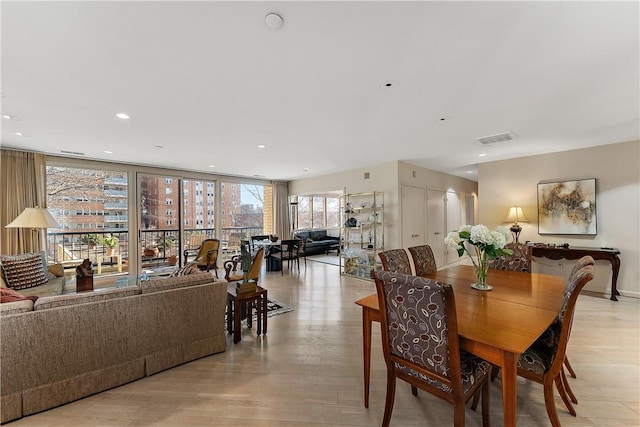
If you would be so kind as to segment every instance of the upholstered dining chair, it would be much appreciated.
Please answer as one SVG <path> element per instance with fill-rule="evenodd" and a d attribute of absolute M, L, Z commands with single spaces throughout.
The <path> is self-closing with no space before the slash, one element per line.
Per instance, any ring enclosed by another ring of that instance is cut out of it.
<path fill-rule="evenodd" d="M 524 244 L 512 242 L 505 245 L 505 249 L 510 249 L 513 251 L 513 255 L 502 255 L 499 257 L 489 261 L 489 268 L 496 269 L 514 271 L 531 272 L 531 248 Z"/>
<path fill-rule="evenodd" d="M 568 397 L 562 377 L 567 345 L 570 335 L 573 317 L 578 296 L 583 288 L 593 277 L 593 265 L 587 264 L 573 274 L 568 280 L 564 294 L 563 301 L 557 321 L 552 324 L 519 358 L 517 371 L 519 376 L 533 381 L 542 384 L 547 413 L 553 427 L 561 427 L 560 422 L 558 418 L 553 395 L 553 385 L 555 384 L 564 403 L 571 415 L 576 416 Z M 474 400 L 472 408 L 478 403 Z"/>
<path fill-rule="evenodd" d="M 430 245 L 419 245 L 421 246 L 409 247 L 408 249 L 412 257 L 416 276 L 423 276 L 437 272 L 436 260 Z"/>
<path fill-rule="evenodd" d="M 378 253 L 382 264 L 383 270 L 388 271 L 411 275 L 412 271 L 411 265 L 407 253 L 404 249 L 391 249 Z"/>
<path fill-rule="evenodd" d="M 300 239 L 288 239 L 286 240 L 281 240 L 280 251 L 275 253 L 270 254 L 271 257 L 280 260 L 281 268 L 281 275 L 285 274 L 284 273 L 284 261 L 287 261 L 287 268 L 290 272 L 291 268 L 291 263 L 296 264 L 298 271 L 300 270 L 299 263 L 299 249 Z"/>
<path fill-rule="evenodd" d="M 196 264 L 201 270 L 204 269 L 209 272 L 212 268 L 217 279 L 218 277 L 217 268 L 218 270 L 217 262 L 220 245 L 220 240 L 216 239 L 207 239 L 203 240 L 194 260 L 192 263 Z"/>
<path fill-rule="evenodd" d="M 253 257 L 251 266 L 247 272 L 247 280 L 258 282 L 264 257 L 264 247 L 258 249 Z M 232 260 L 225 261 L 224 265 L 225 275 L 225 279 L 229 282 L 234 282 L 244 280 L 244 272 L 240 274 L 231 273 L 237 271 L 237 263 L 241 261 L 236 257 Z"/>
<path fill-rule="evenodd" d="M 385 408 L 382 426 L 389 426 L 395 400 L 396 378 L 411 384 L 412 394 L 417 395 L 417 387 L 454 404 L 454 426 L 459 427 L 465 425 L 465 403 L 477 393 L 482 393 L 482 421 L 484 427 L 489 427 L 489 380 L 490 364 L 482 359 L 460 349 L 454 294 L 450 285 L 442 284 L 430 279 L 385 271 L 375 273 L 375 280 L 380 310 L 384 357 L 387 367 L 387 383 Z"/>

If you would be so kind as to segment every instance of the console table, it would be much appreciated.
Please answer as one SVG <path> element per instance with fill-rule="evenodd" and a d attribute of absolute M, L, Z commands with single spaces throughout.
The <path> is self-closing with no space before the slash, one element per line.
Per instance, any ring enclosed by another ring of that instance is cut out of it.
<path fill-rule="evenodd" d="M 566 259 L 567 260 L 575 260 L 587 255 L 591 256 L 596 260 L 606 260 L 610 262 L 612 267 L 611 300 L 615 301 L 620 294 L 617 289 L 617 280 L 620 268 L 619 250 L 614 248 L 575 247 L 571 246 L 567 247 L 558 246 L 554 247 L 542 246 L 532 246 L 532 256 L 541 257 L 554 260 Z"/>

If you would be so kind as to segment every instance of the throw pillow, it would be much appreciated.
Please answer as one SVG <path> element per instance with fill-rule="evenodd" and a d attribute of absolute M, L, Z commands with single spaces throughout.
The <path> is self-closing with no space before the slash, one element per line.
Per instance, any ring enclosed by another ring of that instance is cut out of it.
<path fill-rule="evenodd" d="M 25 296 L 12 289 L 4 288 L 0 288 L 0 303 L 14 302 L 16 301 L 31 300 L 35 302 L 38 298 L 38 296 Z"/>
<path fill-rule="evenodd" d="M 5 282 L 9 288 L 16 289 L 23 289 L 38 286 L 47 283 L 47 278 L 46 271 L 43 267 L 41 254 L 37 253 L 29 253 L 29 254 L 10 256 L 12 255 L 4 255 L 0 256 L 0 260 L 3 269 Z"/>
<path fill-rule="evenodd" d="M 54 277 L 60 277 L 64 276 L 64 267 L 60 264 L 54 264 L 48 266 L 48 271 L 53 274 L 56 276 Z"/>
<path fill-rule="evenodd" d="M 168 276 L 170 277 L 174 277 L 185 276 L 191 274 L 192 266 L 198 267 L 194 265 L 196 264 L 188 264 L 183 267 L 175 270 Z"/>

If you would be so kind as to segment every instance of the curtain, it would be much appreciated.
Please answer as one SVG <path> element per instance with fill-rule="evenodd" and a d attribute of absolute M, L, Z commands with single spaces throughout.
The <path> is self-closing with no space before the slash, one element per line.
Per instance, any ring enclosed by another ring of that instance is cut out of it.
<path fill-rule="evenodd" d="M 46 156 L 42 154 L 3 149 L 0 152 L 0 181 L 1 197 L 0 220 L 0 253 L 11 255 L 41 251 L 40 231 L 36 231 L 32 229 L 12 228 L 5 228 L 5 226 L 16 218 L 26 207 L 46 207 Z"/>
<path fill-rule="evenodd" d="M 288 182 L 274 182 L 272 183 L 274 196 L 274 223 L 276 235 L 283 239 L 289 239 L 291 236 L 291 230 L 289 214 L 288 186 Z"/>

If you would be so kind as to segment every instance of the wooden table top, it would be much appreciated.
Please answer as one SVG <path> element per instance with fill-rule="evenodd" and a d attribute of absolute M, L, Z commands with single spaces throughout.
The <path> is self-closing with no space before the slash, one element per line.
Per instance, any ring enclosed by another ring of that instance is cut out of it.
<path fill-rule="evenodd" d="M 428 277 L 443 283 L 452 284 L 455 297 L 459 334 L 463 342 L 468 341 L 519 354 L 528 348 L 556 318 L 561 306 L 564 289 L 563 277 L 497 270 L 489 270 L 488 283 L 494 287 L 492 291 L 481 291 L 473 289 L 470 285 L 475 282 L 475 273 L 472 266 L 457 266 L 438 271 Z M 375 310 L 379 310 L 377 295 L 374 294 L 356 301 L 356 304 Z"/>

